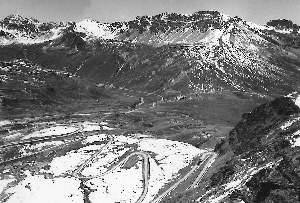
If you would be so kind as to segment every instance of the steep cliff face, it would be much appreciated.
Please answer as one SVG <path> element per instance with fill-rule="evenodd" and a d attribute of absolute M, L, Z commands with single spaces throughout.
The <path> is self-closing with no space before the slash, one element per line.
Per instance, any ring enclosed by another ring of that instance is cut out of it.
<path fill-rule="evenodd" d="M 241 154 L 250 150 L 254 152 L 264 150 L 268 147 L 269 142 L 268 138 L 271 137 L 272 141 L 272 150 L 276 150 L 281 148 L 288 144 L 288 137 L 282 136 L 282 131 L 284 127 L 278 128 L 286 122 L 290 120 L 292 122 L 299 119 L 300 108 L 299 108 L 292 99 L 288 97 L 284 97 L 275 100 L 271 102 L 260 106 L 249 113 L 244 114 L 242 119 L 229 134 L 229 144 L 233 149 L 236 155 Z"/>

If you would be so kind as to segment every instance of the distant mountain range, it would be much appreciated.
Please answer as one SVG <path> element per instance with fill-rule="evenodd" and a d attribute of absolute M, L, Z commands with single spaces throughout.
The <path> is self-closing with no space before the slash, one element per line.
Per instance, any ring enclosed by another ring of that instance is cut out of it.
<path fill-rule="evenodd" d="M 61 22 L 57 23 L 52 22 L 42 23 L 33 18 L 24 18 L 18 15 L 10 15 L 0 22 L 1 60 L 9 60 L 22 57 L 46 68 L 64 70 L 97 83 L 140 89 L 151 92 L 156 92 L 170 97 L 185 96 L 195 96 L 202 92 L 225 91 L 240 91 L 264 96 L 285 95 L 294 91 L 299 91 L 299 81 L 300 75 L 299 62 L 299 27 L 290 21 L 284 20 L 271 21 L 265 26 L 260 26 L 244 21 L 237 17 L 231 17 L 215 11 L 202 11 L 189 15 L 163 13 L 155 16 L 142 16 L 128 22 L 102 23 L 92 20 L 84 20 L 78 23 L 70 22 L 65 23 Z"/>

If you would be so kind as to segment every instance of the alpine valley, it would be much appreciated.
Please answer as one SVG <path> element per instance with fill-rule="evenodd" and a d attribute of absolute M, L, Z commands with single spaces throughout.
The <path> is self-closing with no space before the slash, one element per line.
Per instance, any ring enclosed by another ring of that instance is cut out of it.
<path fill-rule="evenodd" d="M 300 27 L 287 19 L 272 20 L 262 26 L 214 11 L 200 11 L 192 14 L 163 13 L 153 16 L 139 16 L 128 22 L 101 23 L 95 20 L 86 19 L 79 22 L 40 22 L 34 18 L 25 18 L 19 15 L 9 15 L 0 22 L 0 172 L 0 201 L 9 203 L 60 202 L 92 203 L 97 202 L 171 203 L 175 202 L 278 203 L 296 203 L 300 201 Z"/>

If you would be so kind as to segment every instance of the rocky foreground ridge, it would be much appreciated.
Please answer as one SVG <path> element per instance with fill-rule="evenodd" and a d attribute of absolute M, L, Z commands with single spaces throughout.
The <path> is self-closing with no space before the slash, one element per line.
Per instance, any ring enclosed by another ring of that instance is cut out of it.
<path fill-rule="evenodd" d="M 242 119 L 231 131 L 228 137 L 215 146 L 215 150 L 219 155 L 204 179 L 198 188 L 191 190 L 172 198 L 169 202 L 224 202 L 228 203 L 241 202 L 249 203 L 264 202 L 300 202 L 299 190 L 300 178 L 300 164 L 299 160 L 300 146 L 300 97 L 294 97 L 292 96 L 280 98 L 260 106 L 249 113 L 244 114 Z"/>

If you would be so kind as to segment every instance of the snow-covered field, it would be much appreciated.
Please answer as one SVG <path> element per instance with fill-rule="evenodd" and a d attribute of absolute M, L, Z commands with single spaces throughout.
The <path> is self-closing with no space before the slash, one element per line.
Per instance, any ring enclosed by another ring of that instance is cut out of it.
<path fill-rule="evenodd" d="M 12 194 L 10 198 L 8 199 L 7 203 L 40 203 L 42 202 L 45 203 L 62 202 L 83 203 L 83 193 L 79 188 L 80 180 L 73 178 L 61 178 L 47 179 L 40 175 L 31 175 L 30 171 L 26 171 L 26 172 L 27 177 L 22 181 L 15 187 L 9 189 L 5 192 Z"/>
<path fill-rule="evenodd" d="M 147 193 L 143 202 L 150 202 L 159 192 L 161 188 L 179 175 L 178 171 L 187 166 L 196 158 L 206 151 L 198 149 L 188 144 L 164 139 L 157 139 L 153 137 L 137 135 L 125 136 L 114 136 L 110 145 L 105 146 L 109 139 L 109 135 L 96 133 L 82 141 L 84 147 L 72 150 L 63 155 L 54 157 L 47 168 L 44 168 L 37 172 L 23 171 L 25 177 L 14 187 L 6 187 L 8 180 L 0 180 L 2 194 L 11 195 L 7 201 L 9 203 L 58 202 L 66 203 L 71 202 L 84 202 L 84 195 L 88 197 L 91 202 L 136 202 L 144 191 L 143 161 L 140 156 L 137 162 L 130 168 L 119 166 L 115 168 L 113 166 L 129 155 L 134 151 L 142 152 L 149 155 L 150 169 L 150 176 Z M 79 129 L 75 126 L 51 126 L 49 128 L 32 133 L 27 137 L 38 137 L 48 135 L 54 135 L 74 132 Z M 81 174 L 85 176 L 99 176 L 88 180 L 84 182 L 85 188 L 89 188 L 88 194 L 84 192 L 80 180 L 73 175 L 74 171 L 94 154 L 100 150 L 102 150 L 100 155 L 96 158 L 82 170 Z M 105 126 L 105 131 L 110 129 L 105 122 L 99 123 L 86 122 L 81 124 L 81 131 L 88 131 L 99 130 Z M 33 150 L 40 149 L 51 142 L 29 147 Z M 15 179 L 10 176 L 10 180 Z"/>
<path fill-rule="evenodd" d="M 41 137 L 54 135 L 58 135 L 72 133 L 78 130 L 79 129 L 75 127 L 77 126 L 53 126 L 55 127 L 46 128 L 42 130 L 38 131 L 35 132 L 23 137 L 23 139 L 27 139 L 35 137 Z"/>
<path fill-rule="evenodd" d="M 0 123 L 0 127 L 6 125 L 11 124 L 11 121 L 7 120 L 1 120 Z"/>

